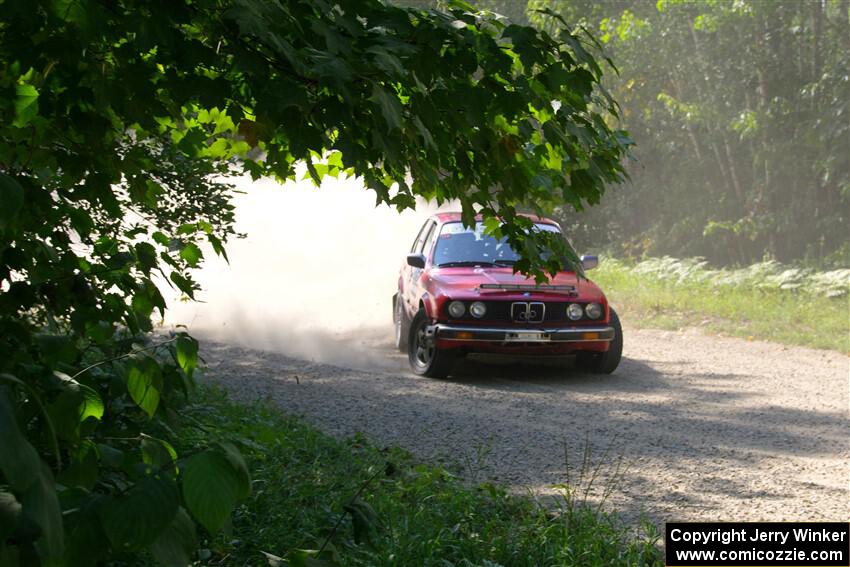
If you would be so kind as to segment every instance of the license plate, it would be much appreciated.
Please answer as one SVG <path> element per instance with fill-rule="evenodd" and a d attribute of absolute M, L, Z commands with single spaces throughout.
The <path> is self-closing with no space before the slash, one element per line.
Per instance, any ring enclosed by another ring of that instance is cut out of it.
<path fill-rule="evenodd" d="M 550 341 L 550 337 L 548 335 L 538 331 L 533 332 L 522 332 L 508 333 L 506 337 L 506 341 L 517 342 L 546 342 Z"/>

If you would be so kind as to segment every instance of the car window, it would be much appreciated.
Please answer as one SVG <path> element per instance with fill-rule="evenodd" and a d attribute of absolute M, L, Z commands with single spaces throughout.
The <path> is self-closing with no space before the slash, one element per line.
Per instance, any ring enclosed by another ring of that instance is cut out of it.
<path fill-rule="evenodd" d="M 420 252 L 427 256 L 431 249 L 432 244 L 435 236 L 437 232 L 436 229 L 436 223 L 432 223 L 432 224 L 424 239 L 423 246 Z"/>
<path fill-rule="evenodd" d="M 511 248 L 505 239 L 497 239 L 484 233 L 484 226 L 479 223 L 473 228 L 464 227 L 461 222 L 448 222 L 442 227 L 434 249 L 433 264 L 438 265 L 450 265 L 454 263 L 471 263 L 512 265 L 520 258 L 519 254 Z M 538 222 L 535 226 L 537 230 L 560 233 L 557 226 Z"/>
<path fill-rule="evenodd" d="M 420 232 L 419 236 L 416 241 L 413 248 L 412 253 L 416 253 L 419 254 L 423 253 L 423 248 L 427 239 L 433 232 L 434 227 L 437 223 L 435 221 L 429 220 Z"/>
<path fill-rule="evenodd" d="M 416 253 L 418 248 L 419 249 L 427 229 L 432 223 L 432 222 L 429 218 L 422 226 L 415 239 L 414 240 L 410 250 L 411 253 Z"/>

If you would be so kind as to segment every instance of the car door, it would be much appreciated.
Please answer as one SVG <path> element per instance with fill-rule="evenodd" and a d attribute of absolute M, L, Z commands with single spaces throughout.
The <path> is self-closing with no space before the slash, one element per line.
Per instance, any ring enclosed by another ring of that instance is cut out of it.
<path fill-rule="evenodd" d="M 423 269 L 414 267 L 407 264 L 406 259 L 402 269 L 402 296 L 409 316 L 412 316 L 418 309 L 418 302 L 424 291 L 422 284 L 422 275 Z M 410 252 L 412 254 L 424 254 L 427 256 L 428 247 L 433 240 L 433 236 L 436 227 L 436 223 L 433 219 L 429 219 L 423 226 L 412 246 Z"/>

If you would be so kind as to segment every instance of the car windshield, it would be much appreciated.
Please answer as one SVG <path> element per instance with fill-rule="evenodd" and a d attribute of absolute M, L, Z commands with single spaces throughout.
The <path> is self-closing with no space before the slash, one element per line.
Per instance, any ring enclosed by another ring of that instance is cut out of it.
<path fill-rule="evenodd" d="M 473 228 L 464 227 L 461 222 L 449 222 L 443 225 L 436 243 L 434 252 L 433 263 L 439 267 L 488 266 L 511 266 L 520 259 L 520 255 L 512 249 L 505 239 L 497 239 L 484 233 L 483 224 L 479 223 Z M 537 223 L 534 225 L 536 230 L 560 233 L 559 227 L 549 224 Z"/>

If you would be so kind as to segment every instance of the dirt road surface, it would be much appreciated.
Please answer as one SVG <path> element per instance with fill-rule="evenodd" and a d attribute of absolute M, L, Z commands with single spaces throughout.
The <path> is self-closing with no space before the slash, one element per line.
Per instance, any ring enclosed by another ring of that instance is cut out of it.
<path fill-rule="evenodd" d="M 377 445 L 399 445 L 419 457 L 455 466 L 472 482 L 494 480 L 542 495 L 557 493 L 551 486 L 569 481 L 589 503 L 599 503 L 611 488 L 605 507 L 620 511 L 629 522 L 645 515 L 654 522 L 711 520 L 740 521 L 821 520 L 850 520 L 850 358 L 841 354 L 739 339 L 711 337 L 691 330 L 677 332 L 627 329 L 623 364 L 613 376 L 593 376 L 573 370 L 569 362 L 472 358 L 465 360 L 452 378 L 442 381 L 417 377 L 406 371 L 406 360 L 392 350 L 384 333 L 326 338 L 337 360 L 353 359 L 353 369 L 220 343 L 206 343 L 207 376 L 245 402 L 266 397 L 286 411 L 301 415 L 327 433 L 345 437 L 360 431 Z M 590 464 L 581 465 L 585 448 L 590 447 Z"/>

